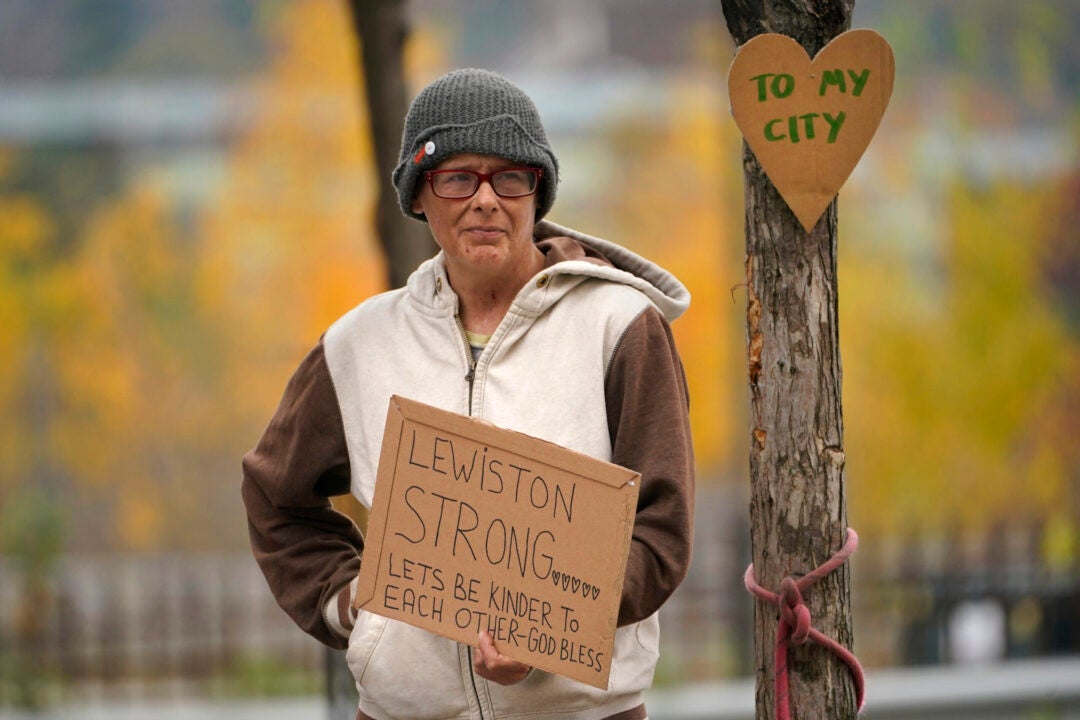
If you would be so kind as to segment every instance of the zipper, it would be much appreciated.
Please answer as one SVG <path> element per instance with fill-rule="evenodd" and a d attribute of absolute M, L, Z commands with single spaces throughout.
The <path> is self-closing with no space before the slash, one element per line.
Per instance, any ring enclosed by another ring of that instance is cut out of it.
<path fill-rule="evenodd" d="M 462 321 L 459 314 L 455 314 L 455 320 L 459 329 L 464 346 L 466 357 L 468 364 L 468 371 L 464 378 L 468 384 L 468 415 L 471 416 L 473 411 L 472 403 L 473 401 L 473 387 L 475 378 L 476 362 Z"/>
<path fill-rule="evenodd" d="M 484 715 L 483 706 L 478 689 L 475 673 L 472 662 L 472 650 L 471 646 L 465 646 L 468 657 L 468 665 L 470 678 L 472 686 L 477 702 L 477 707 L 479 714 L 480 720 L 484 720 Z"/>
<path fill-rule="evenodd" d="M 459 314 L 454 315 L 464 346 L 468 366 L 468 370 L 464 378 L 468 385 L 468 415 L 472 417 L 473 407 L 473 389 L 476 371 L 476 362 L 462 321 Z M 470 681 L 477 704 L 480 720 L 484 720 L 483 704 L 480 695 L 472 662 L 472 650 L 471 646 L 463 644 L 461 646 L 465 652 Z"/>

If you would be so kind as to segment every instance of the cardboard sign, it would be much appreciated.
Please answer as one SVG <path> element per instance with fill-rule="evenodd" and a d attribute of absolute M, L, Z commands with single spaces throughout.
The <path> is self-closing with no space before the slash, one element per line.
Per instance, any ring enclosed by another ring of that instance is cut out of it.
<path fill-rule="evenodd" d="M 520 433 L 395 396 L 390 401 L 355 606 L 475 646 L 481 629 L 489 632 L 499 652 L 518 661 L 601 688 L 607 687 L 622 585 L 634 521 L 640 477 L 637 473 Z"/>
<path fill-rule="evenodd" d="M 878 34 L 868 29 L 852 30 L 837 36 L 811 60 L 803 48 L 793 39 L 779 34 L 758 35 L 739 48 L 729 71 L 728 86 L 732 113 L 741 131 L 764 170 L 808 233 L 814 226 L 856 165 L 877 129 L 892 92 L 895 68 L 891 46 Z"/>

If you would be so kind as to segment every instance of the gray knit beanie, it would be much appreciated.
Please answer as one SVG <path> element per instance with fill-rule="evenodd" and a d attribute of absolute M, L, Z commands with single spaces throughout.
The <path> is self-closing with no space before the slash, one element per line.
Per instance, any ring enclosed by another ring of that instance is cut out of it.
<path fill-rule="evenodd" d="M 496 73 L 479 69 L 462 69 L 448 73 L 425 87 L 413 101 L 405 121 L 399 163 L 392 176 L 402 211 L 410 217 L 425 221 L 424 215 L 412 213 L 412 203 L 423 174 L 453 154 L 472 153 L 498 156 L 526 166 L 543 168 L 543 175 L 537 196 L 537 221 L 549 211 L 555 199 L 559 163 L 549 145 L 536 106 L 522 90 Z"/>

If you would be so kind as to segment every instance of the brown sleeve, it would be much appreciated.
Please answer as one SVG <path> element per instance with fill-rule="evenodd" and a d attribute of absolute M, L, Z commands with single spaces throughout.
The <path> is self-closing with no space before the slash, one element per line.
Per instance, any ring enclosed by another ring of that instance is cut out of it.
<path fill-rule="evenodd" d="M 242 497 L 246 507 L 252 551 L 278 603 L 303 630 L 332 647 L 344 648 L 347 640 L 330 630 L 322 613 L 332 596 L 348 586 L 359 570 L 363 539 L 352 520 L 334 510 L 327 498 L 349 492 L 350 471 L 341 415 L 320 341 L 298 368 L 288 384 L 278 408 L 257 446 L 243 457 Z"/>
<path fill-rule="evenodd" d="M 615 351 L 606 381 L 606 405 L 613 450 L 613 462 L 641 473 L 642 480 L 617 625 L 621 626 L 642 620 L 657 611 L 685 577 L 689 567 L 693 537 L 694 463 L 688 411 L 689 400 L 685 374 L 667 321 L 652 306 L 631 324 Z"/>

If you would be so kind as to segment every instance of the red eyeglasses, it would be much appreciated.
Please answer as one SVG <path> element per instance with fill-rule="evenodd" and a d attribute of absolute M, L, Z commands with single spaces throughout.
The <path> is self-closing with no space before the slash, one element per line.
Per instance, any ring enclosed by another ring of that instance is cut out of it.
<path fill-rule="evenodd" d="M 493 190 L 498 196 L 506 198 L 515 198 L 527 196 L 536 192 L 544 171 L 540 168 L 509 168 L 490 173 L 482 173 L 469 170 L 450 169 L 430 171 L 423 173 L 436 197 L 447 199 L 465 199 L 475 194 L 483 181 L 489 182 Z"/>

